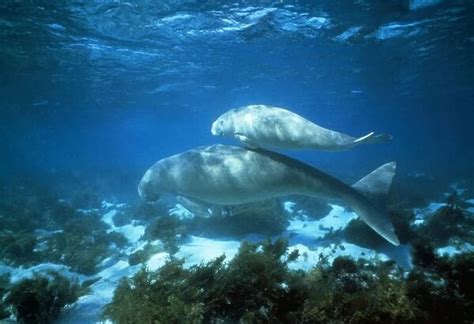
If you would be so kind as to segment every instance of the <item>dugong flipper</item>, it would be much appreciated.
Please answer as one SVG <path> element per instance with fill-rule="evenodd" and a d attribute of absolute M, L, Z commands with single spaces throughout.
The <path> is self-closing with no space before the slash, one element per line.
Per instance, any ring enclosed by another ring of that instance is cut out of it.
<path fill-rule="evenodd" d="M 260 149 L 254 150 L 234 146 L 216 145 L 192 150 L 160 160 L 153 165 L 144 175 L 138 187 L 139 196 L 145 200 L 157 200 L 162 195 L 168 193 L 178 196 L 186 197 L 196 201 L 218 205 L 236 205 L 289 195 L 300 195 L 321 198 L 329 202 L 341 203 L 350 207 L 373 229 L 388 241 L 395 245 L 399 243 L 392 224 L 381 203 L 390 187 L 396 166 L 394 162 L 388 163 L 374 171 L 352 186 L 347 185 L 329 175 L 303 163 L 281 154 Z"/>
<path fill-rule="evenodd" d="M 294 149 L 315 149 L 327 151 L 341 151 L 350 149 L 361 144 L 383 143 L 389 141 L 392 137 L 391 135 L 370 133 L 364 136 L 357 138 L 321 127 L 302 117 L 290 111 L 280 108 L 262 105 L 252 105 L 230 110 L 219 117 L 212 125 L 211 133 L 215 135 L 232 136 L 239 140 L 246 146 L 250 148 L 257 148 L 257 147 L 269 149 L 275 148 Z"/>

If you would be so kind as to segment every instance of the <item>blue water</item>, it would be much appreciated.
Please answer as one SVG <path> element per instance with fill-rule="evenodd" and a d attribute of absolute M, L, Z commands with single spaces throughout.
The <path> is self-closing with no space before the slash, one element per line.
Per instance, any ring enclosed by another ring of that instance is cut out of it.
<path fill-rule="evenodd" d="M 250 104 L 267 104 L 290 109 L 325 127 L 360 136 L 372 131 L 391 133 L 395 138 L 388 144 L 363 146 L 347 152 L 284 152 L 350 182 L 388 161 L 398 161 L 398 177 L 420 174 L 439 180 L 441 186 L 450 181 L 472 181 L 474 122 L 474 4 L 470 1 L 289 1 L 139 1 L 135 2 L 85 1 L 37 2 L 2 1 L 0 5 L 0 178 L 4 187 L 40 183 L 63 190 L 92 186 L 106 195 L 122 195 L 137 200 L 136 185 L 145 170 L 158 159 L 202 145 L 235 142 L 213 137 L 210 132 L 211 122 L 228 109 Z"/>
<path fill-rule="evenodd" d="M 310 272 L 325 258 L 331 262 L 338 256 L 395 261 L 405 272 L 386 276 L 386 285 L 395 280 L 393 314 L 413 312 L 400 306 L 408 302 L 421 307 L 417 319 L 472 323 L 472 281 L 474 214 L 474 0 L 388 0 L 382 1 L 284 0 L 276 1 L 148 0 L 128 1 L 94 0 L 1 0 L 0 5 L 0 319 L 25 319 L 17 311 L 43 310 L 29 302 L 47 303 L 42 293 L 33 301 L 35 292 L 23 288 L 25 308 L 8 300 L 15 284 L 36 274 L 50 276 L 51 269 L 90 287 L 83 297 L 61 311 L 60 323 L 94 323 L 100 320 L 103 307 L 110 303 L 120 280 L 146 267 L 154 272 L 170 258 L 183 259 L 186 267 L 201 264 L 224 254 L 230 261 L 244 239 L 257 242 L 268 237 L 288 239 L 288 251 L 300 250 L 301 254 L 289 267 Z M 321 126 L 358 137 L 373 132 L 394 135 L 389 143 L 361 146 L 342 152 L 284 150 L 280 151 L 351 184 L 386 162 L 398 162 L 387 212 L 402 245 L 393 246 L 360 221 L 350 208 L 294 196 L 243 206 L 200 206 L 190 211 L 171 197 L 150 205 L 139 201 L 137 186 L 145 171 L 156 161 L 193 148 L 217 143 L 239 145 L 235 140 L 211 136 L 211 123 L 229 109 L 255 104 L 283 107 L 303 116 Z M 284 282 L 276 289 L 260 289 L 276 296 L 284 290 L 280 300 L 296 301 L 301 312 L 305 311 L 312 293 L 303 303 Z M 260 307 L 243 320 L 282 313 L 279 301 Z M 405 280 L 410 271 L 426 277 L 425 284 Z M 312 278 L 288 273 L 289 283 Z M 332 291 L 323 307 L 340 300 Z M 342 298 L 343 309 L 356 309 Z M 171 306 L 189 310 L 177 300 Z M 335 281 L 323 285 L 336 290 Z M 417 293 L 407 299 L 410 286 Z M 385 303 L 374 306 L 388 312 Z M 352 305 L 365 305 L 355 298 Z M 227 315 L 215 319 L 226 322 Z"/>

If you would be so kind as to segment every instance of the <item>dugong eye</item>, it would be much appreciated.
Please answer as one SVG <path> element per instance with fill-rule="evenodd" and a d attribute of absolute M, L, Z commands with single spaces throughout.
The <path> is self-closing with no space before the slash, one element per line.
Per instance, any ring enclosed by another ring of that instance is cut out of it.
<path fill-rule="evenodd" d="M 220 120 L 220 125 L 223 125 L 224 123 L 224 121 L 222 120 Z"/>

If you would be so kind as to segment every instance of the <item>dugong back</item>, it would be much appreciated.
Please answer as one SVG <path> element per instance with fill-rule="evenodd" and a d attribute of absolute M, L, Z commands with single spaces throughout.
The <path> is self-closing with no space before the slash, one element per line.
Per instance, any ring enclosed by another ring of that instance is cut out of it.
<path fill-rule="evenodd" d="M 146 187 L 154 188 L 150 191 L 167 192 L 204 201 L 210 203 L 226 205 L 240 204 L 298 192 L 303 188 L 308 179 L 300 169 L 294 168 L 285 161 L 280 160 L 273 153 L 261 150 L 251 150 L 239 147 L 221 145 L 217 145 L 188 151 L 159 161 L 148 170 L 139 186 L 144 193 Z"/>

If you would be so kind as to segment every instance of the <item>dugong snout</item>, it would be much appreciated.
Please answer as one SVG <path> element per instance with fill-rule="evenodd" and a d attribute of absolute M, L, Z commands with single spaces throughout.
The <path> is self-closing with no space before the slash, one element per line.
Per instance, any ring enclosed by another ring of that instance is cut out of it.
<path fill-rule="evenodd" d="M 140 197 L 141 200 L 150 202 L 159 200 L 160 196 L 155 190 L 152 190 L 152 184 L 151 177 L 152 173 L 149 169 L 143 177 L 140 182 L 138 186 L 138 193 Z"/>
<path fill-rule="evenodd" d="M 222 135 L 222 132 L 218 129 L 218 125 L 216 120 L 215 123 L 214 121 L 211 128 L 211 132 L 213 136 L 218 136 Z"/>
<path fill-rule="evenodd" d="M 212 135 L 217 136 L 222 136 L 224 135 L 224 131 L 222 128 L 223 121 L 222 121 L 218 119 L 216 121 L 212 123 L 211 131 Z"/>

